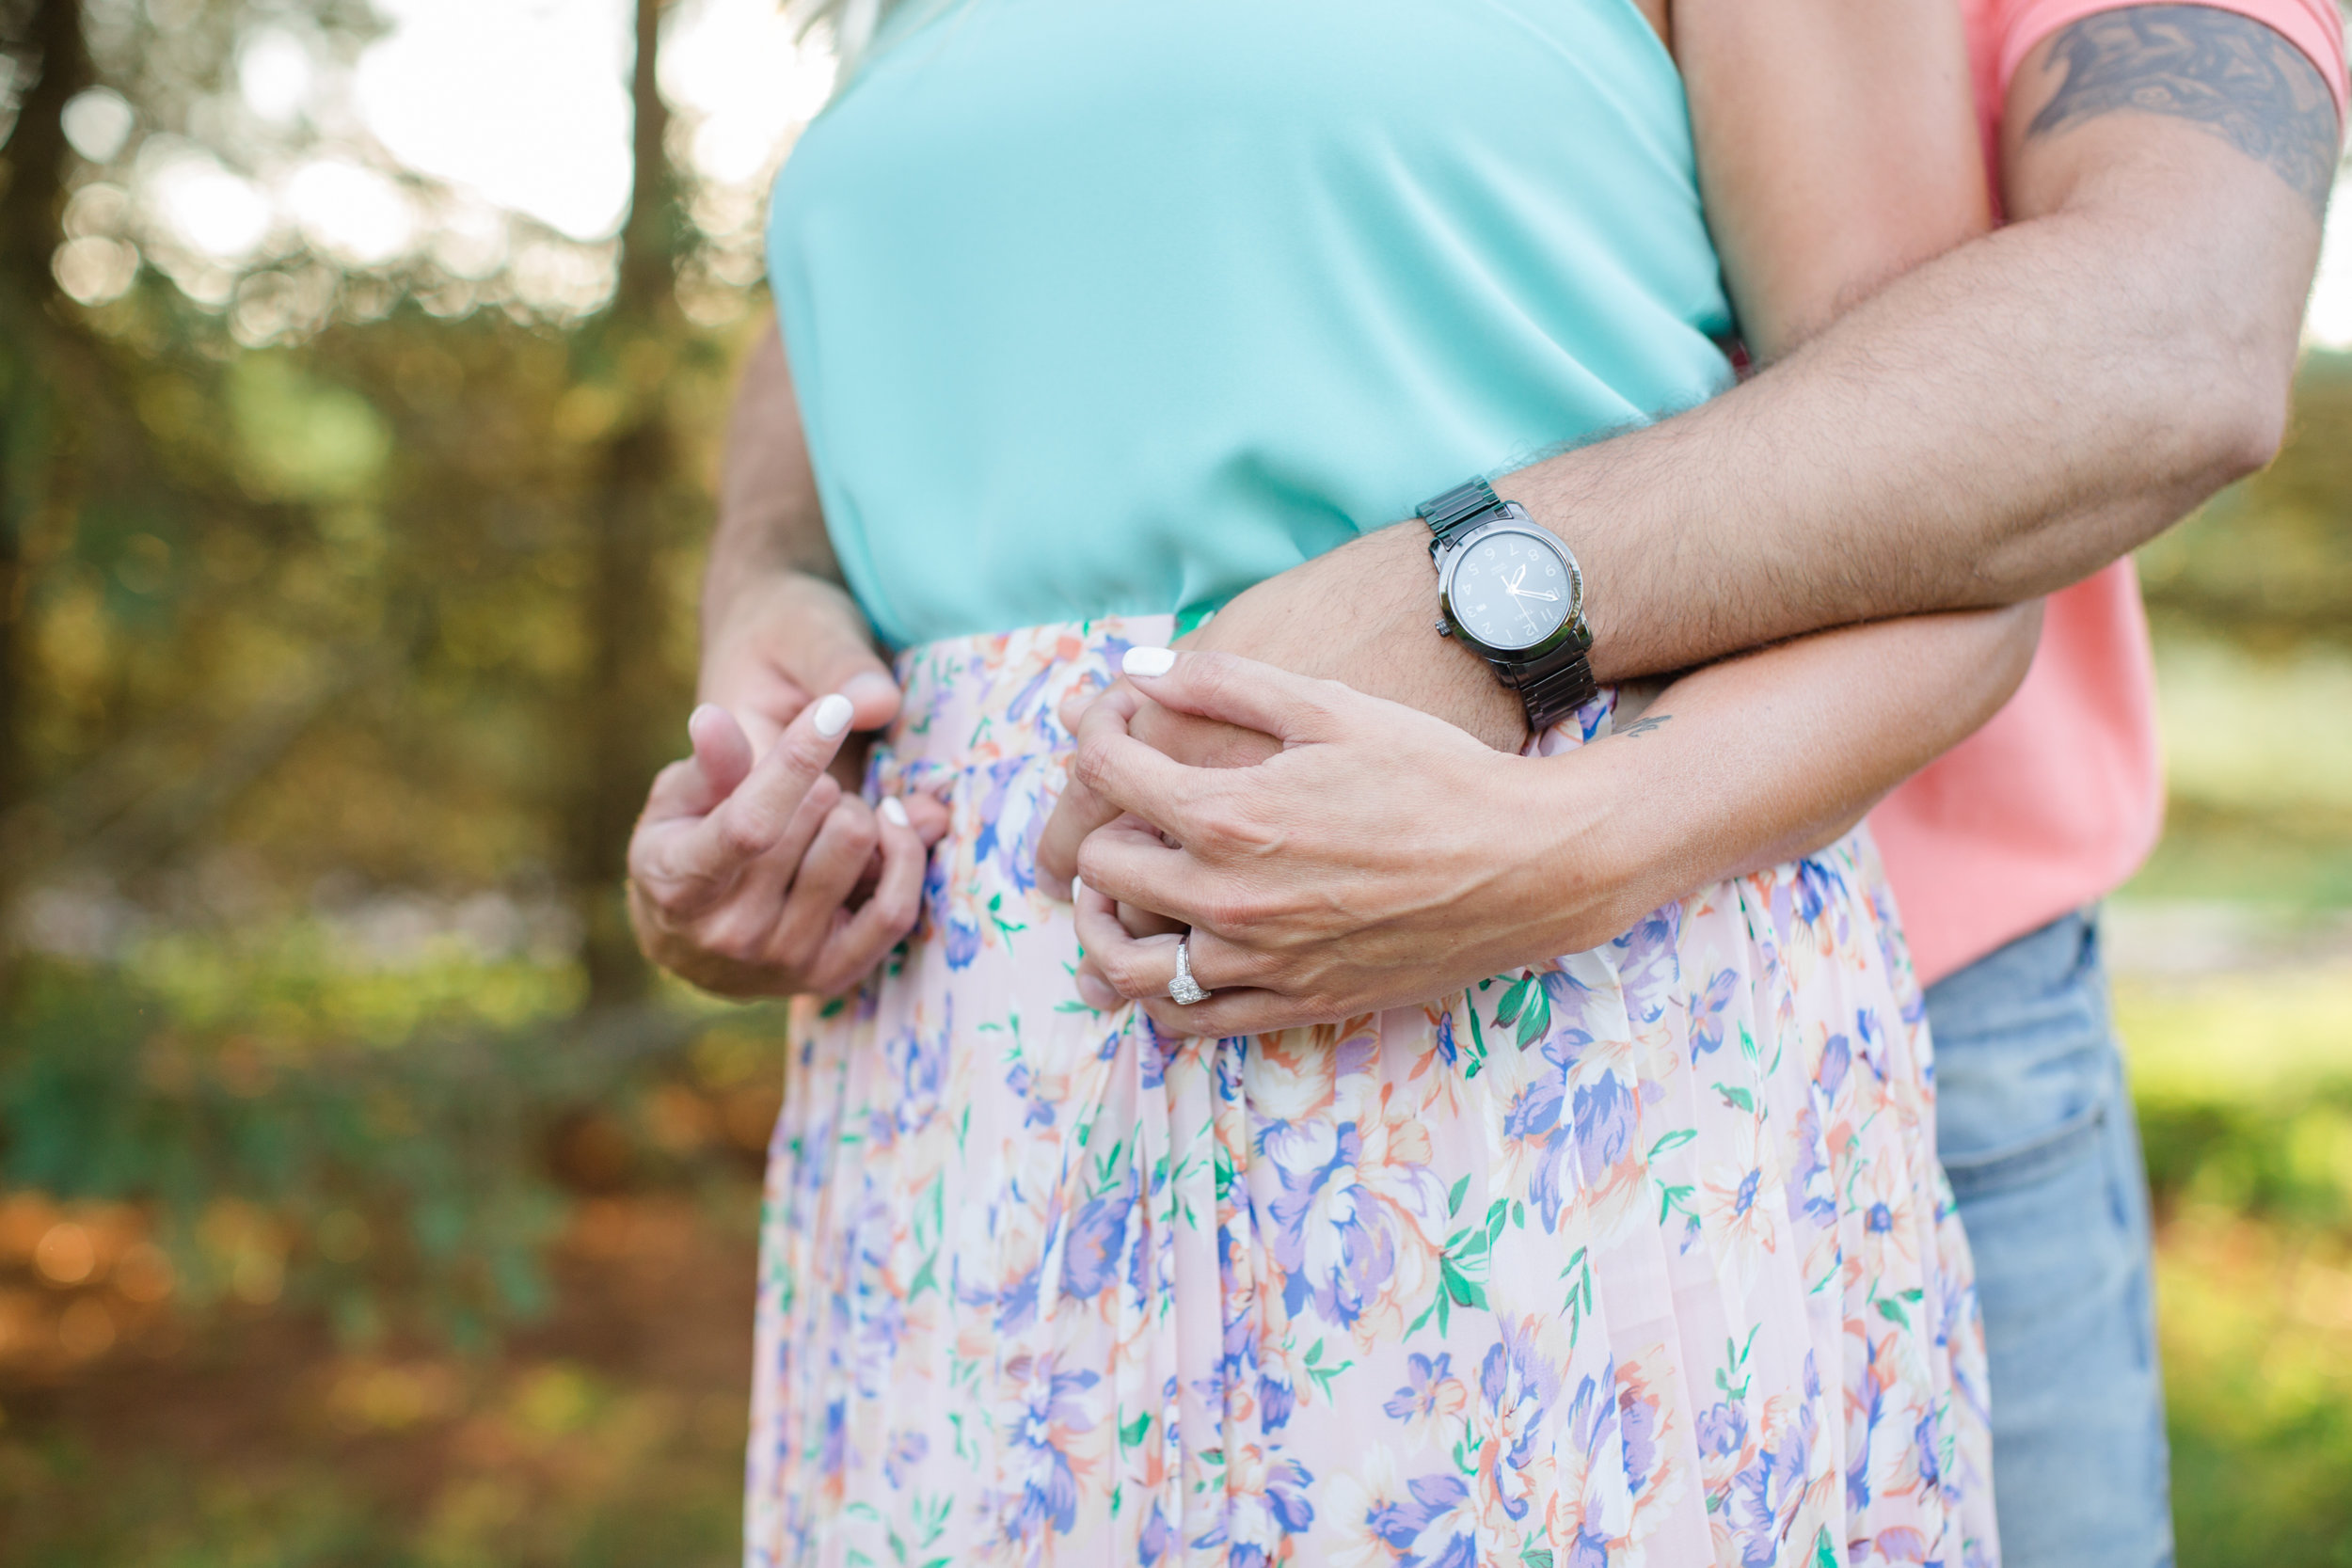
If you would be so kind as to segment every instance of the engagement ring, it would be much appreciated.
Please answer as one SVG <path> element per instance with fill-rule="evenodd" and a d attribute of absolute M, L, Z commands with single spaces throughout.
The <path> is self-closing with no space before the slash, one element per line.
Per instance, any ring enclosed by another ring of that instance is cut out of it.
<path fill-rule="evenodd" d="M 1199 985 L 1191 974 L 1188 951 L 1188 938 L 1180 940 L 1176 952 L 1176 974 L 1168 986 L 1168 993 L 1174 1002 L 1181 1006 L 1190 1006 L 1206 999 L 1212 993 Z"/>

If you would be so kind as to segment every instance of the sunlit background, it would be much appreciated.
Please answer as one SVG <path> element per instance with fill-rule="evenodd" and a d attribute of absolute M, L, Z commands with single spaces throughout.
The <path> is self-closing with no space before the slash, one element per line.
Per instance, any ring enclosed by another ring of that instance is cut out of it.
<path fill-rule="evenodd" d="M 778 1015 L 700 1004 L 645 974 L 616 918 L 617 849 L 648 772 L 679 747 L 711 463 L 735 363 L 765 310 L 759 239 L 767 182 L 832 81 L 822 48 L 802 48 L 770 0 L 0 0 L 0 1562 L 42 1565 L 725 1563 L 735 1557 L 757 1171 L 782 1071 Z M 2110 936 L 2160 1212 L 2164 1329 L 2186 1568 L 2352 1565 L 2352 198 L 2340 197 L 2311 308 L 2295 437 L 2280 462 L 2143 552 L 2170 752 L 2171 829 L 2153 863 L 2111 907 Z M 634 41 L 646 16 L 660 19 L 650 80 Z M 64 75 L 8 64 L 45 52 Z"/>

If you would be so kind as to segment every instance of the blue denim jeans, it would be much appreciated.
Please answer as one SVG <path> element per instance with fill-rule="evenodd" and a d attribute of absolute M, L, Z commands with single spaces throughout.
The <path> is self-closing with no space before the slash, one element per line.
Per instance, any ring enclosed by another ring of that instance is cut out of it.
<path fill-rule="evenodd" d="M 2173 1561 L 2166 1438 L 2153 1312 L 2148 1198 L 2137 1130 L 2112 1027 L 2095 912 L 2068 915 L 2007 945 L 1927 990 L 1936 1070 L 1939 1145 L 1974 1254 L 1989 1352 L 1996 1504 L 2006 1568 L 2159 1568 Z"/>

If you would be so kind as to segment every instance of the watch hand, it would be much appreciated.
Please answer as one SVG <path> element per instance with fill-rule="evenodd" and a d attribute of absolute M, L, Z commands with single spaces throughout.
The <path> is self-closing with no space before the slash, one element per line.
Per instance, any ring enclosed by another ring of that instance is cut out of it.
<path fill-rule="evenodd" d="M 1514 585 L 1506 585 L 1506 591 L 1518 597 L 1538 599 L 1549 602 L 1556 602 L 1558 595 L 1551 593 L 1535 590 L 1522 590 Z"/>

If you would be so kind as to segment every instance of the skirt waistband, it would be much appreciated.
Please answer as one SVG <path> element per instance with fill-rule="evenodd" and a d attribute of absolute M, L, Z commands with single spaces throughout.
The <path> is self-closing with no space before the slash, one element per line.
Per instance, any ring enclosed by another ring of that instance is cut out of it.
<path fill-rule="evenodd" d="M 1073 689 L 1105 687 L 1118 677 L 1122 656 L 1132 646 L 1166 646 L 1174 637 L 1174 616 L 1151 613 L 1045 625 L 936 641 L 905 650 L 894 664 L 905 698 L 900 714 L 882 738 L 898 768 L 963 769 L 1066 751 L 1073 741 L 1057 710 Z"/>
<path fill-rule="evenodd" d="M 908 649 L 898 657 L 894 669 L 905 696 L 900 715 L 885 734 L 875 761 L 892 784 L 1064 752 L 1074 739 L 1058 714 L 1061 703 L 1074 689 L 1105 687 L 1118 677 L 1123 654 L 1133 646 L 1166 646 L 1176 633 L 1172 614 L 1147 614 L 1054 624 L 941 640 Z M 1617 689 L 1603 686 L 1588 703 L 1529 744 L 1529 755 L 1548 755 L 1570 750 L 1610 733 L 1618 703 Z"/>

